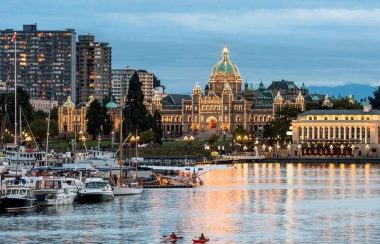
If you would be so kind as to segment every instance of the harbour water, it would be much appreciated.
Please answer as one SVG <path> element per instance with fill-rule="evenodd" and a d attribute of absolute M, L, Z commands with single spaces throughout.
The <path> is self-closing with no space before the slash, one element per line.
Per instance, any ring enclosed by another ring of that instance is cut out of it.
<path fill-rule="evenodd" d="M 1 243 L 114 243 L 161 243 L 161 235 L 167 235 L 174 231 L 180 236 L 184 236 L 184 240 L 177 243 L 191 243 L 191 238 L 203 232 L 212 239 L 209 243 L 338 243 L 348 242 L 353 243 L 377 243 L 380 239 L 380 165 L 360 164 L 300 164 L 239 164 L 234 170 L 215 170 L 203 175 L 204 185 L 193 189 L 146 189 L 142 195 L 118 197 L 112 202 L 98 204 L 55 207 L 40 209 L 30 213 L 16 214 L 0 214 L 0 237 Z"/>

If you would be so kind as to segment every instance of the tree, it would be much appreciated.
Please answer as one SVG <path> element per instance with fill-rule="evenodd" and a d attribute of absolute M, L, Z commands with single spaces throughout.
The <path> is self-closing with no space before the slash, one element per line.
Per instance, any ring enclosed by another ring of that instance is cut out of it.
<path fill-rule="evenodd" d="M 332 101 L 333 107 L 332 105 L 331 109 L 341 110 L 352 109 L 360 109 L 363 107 L 356 101 L 350 100 L 350 98 L 339 98 Z"/>
<path fill-rule="evenodd" d="M 3 121 L 12 132 L 13 130 L 14 120 L 15 116 L 14 111 L 14 93 L 6 93 L 0 95 L 0 119 L 3 125 Z M 17 87 L 17 113 L 16 115 L 18 120 L 19 114 L 19 108 L 21 107 L 23 115 L 22 117 L 23 123 L 26 120 L 30 122 L 34 119 L 34 111 L 32 106 L 30 102 L 30 98 L 28 94 L 22 87 Z"/>
<path fill-rule="evenodd" d="M 106 135 L 110 134 L 112 130 L 113 126 L 113 125 L 112 121 L 110 117 L 107 113 L 107 110 L 104 103 L 103 106 L 99 101 L 95 99 L 90 105 L 88 110 L 87 113 L 87 132 L 91 135 L 93 139 L 96 139 L 96 136 L 101 134 Z"/>
<path fill-rule="evenodd" d="M 290 106 L 284 106 L 276 111 L 276 112 L 274 120 L 264 125 L 264 137 L 269 138 L 286 138 L 287 136 L 286 132 L 289 131 L 290 126 L 292 120 L 296 119 L 298 114 L 302 112 L 302 110 L 296 107 Z"/>
<path fill-rule="evenodd" d="M 157 110 L 155 110 L 153 117 L 154 123 L 153 130 L 155 134 L 155 143 L 162 144 L 163 131 L 162 128 L 162 120 L 160 112 Z"/>
<path fill-rule="evenodd" d="M 130 79 L 128 93 L 127 95 L 126 108 L 124 112 L 124 126 L 125 130 L 128 134 L 137 130 L 142 131 L 148 130 L 152 124 L 152 117 L 148 117 L 149 114 L 144 104 L 144 96 L 141 87 L 142 85 L 139 79 L 137 72 L 135 72 Z"/>
<path fill-rule="evenodd" d="M 88 110 L 87 113 L 87 132 L 91 135 L 93 139 L 96 139 L 96 135 L 98 135 L 101 133 L 102 119 L 102 115 L 101 117 L 102 111 L 102 106 L 100 102 L 99 101 L 95 99 L 90 105 Z"/>
<path fill-rule="evenodd" d="M 154 88 L 159 87 L 161 86 L 161 82 L 154 74 L 153 77 L 153 86 Z"/>
<path fill-rule="evenodd" d="M 378 86 L 376 90 L 373 93 L 373 97 L 368 97 L 369 102 L 375 110 L 376 109 L 380 109 L 380 86 Z"/>
<path fill-rule="evenodd" d="M 155 134 L 153 130 L 154 129 L 151 129 L 144 131 L 140 133 L 141 142 L 146 143 L 151 143 L 155 141 Z"/>

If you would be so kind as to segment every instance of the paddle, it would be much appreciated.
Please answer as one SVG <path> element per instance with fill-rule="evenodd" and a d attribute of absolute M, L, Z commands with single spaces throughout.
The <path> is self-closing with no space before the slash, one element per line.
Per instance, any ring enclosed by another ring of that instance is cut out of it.
<path fill-rule="evenodd" d="M 185 237 L 180 237 L 182 236 L 175 238 L 172 239 L 183 239 Z M 164 236 L 166 235 L 162 236 L 164 238 L 170 238 L 170 236 Z"/>

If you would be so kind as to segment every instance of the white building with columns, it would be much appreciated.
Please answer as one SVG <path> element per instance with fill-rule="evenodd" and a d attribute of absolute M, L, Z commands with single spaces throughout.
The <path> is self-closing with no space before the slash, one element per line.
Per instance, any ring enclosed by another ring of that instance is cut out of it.
<path fill-rule="evenodd" d="M 370 105 L 364 105 L 363 110 L 312 110 L 299 114 L 296 120 L 292 120 L 292 129 L 293 151 L 294 155 L 314 156 L 321 155 L 358 156 L 376 156 L 380 155 L 380 133 L 380 111 L 372 109 Z"/>

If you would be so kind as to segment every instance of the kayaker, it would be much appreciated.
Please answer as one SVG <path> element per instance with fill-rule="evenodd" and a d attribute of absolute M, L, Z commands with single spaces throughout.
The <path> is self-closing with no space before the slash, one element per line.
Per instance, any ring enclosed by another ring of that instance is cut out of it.
<path fill-rule="evenodd" d="M 201 240 L 205 240 L 206 239 L 203 233 L 200 234 L 202 235 L 198 238 Z"/>
<path fill-rule="evenodd" d="M 178 238 L 174 232 L 172 232 L 172 235 L 171 233 L 170 238 L 174 239 L 178 239 Z"/>

